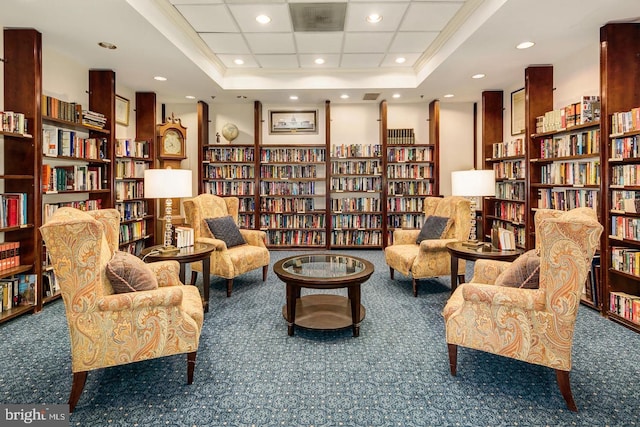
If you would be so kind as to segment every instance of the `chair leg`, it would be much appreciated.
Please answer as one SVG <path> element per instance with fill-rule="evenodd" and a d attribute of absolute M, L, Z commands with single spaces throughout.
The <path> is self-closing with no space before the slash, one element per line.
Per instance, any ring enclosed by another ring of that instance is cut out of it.
<path fill-rule="evenodd" d="M 417 297 L 418 293 L 418 280 L 414 278 L 412 278 L 412 283 L 413 293 L 414 297 Z"/>
<path fill-rule="evenodd" d="M 70 413 L 73 412 L 78 402 L 84 387 L 87 377 L 88 372 L 86 370 L 81 372 L 74 372 L 73 375 L 72 386 L 70 395 L 68 403 Z"/>
<path fill-rule="evenodd" d="M 195 285 L 197 280 L 198 272 L 194 271 L 192 271 L 190 284 Z"/>
<path fill-rule="evenodd" d="M 559 388 L 562 395 L 566 403 L 568 409 L 573 412 L 578 412 L 578 410 L 572 395 L 570 384 L 569 375 L 569 371 L 565 371 L 556 369 L 556 377 Z"/>
<path fill-rule="evenodd" d="M 457 348 L 458 346 L 454 344 L 447 344 L 448 346 L 449 363 L 450 367 L 450 371 L 452 376 L 456 376 L 457 372 Z"/>
<path fill-rule="evenodd" d="M 263 282 L 266 281 L 267 277 L 268 269 L 268 265 L 264 265 L 262 269 L 263 277 Z"/>
<path fill-rule="evenodd" d="M 394 280 L 394 269 L 390 267 L 389 268 L 390 272 L 390 276 L 391 280 Z"/>
<path fill-rule="evenodd" d="M 232 292 L 233 283 L 233 279 L 227 279 L 227 297 L 230 297 Z"/>
<path fill-rule="evenodd" d="M 197 352 L 191 352 L 187 354 L 187 382 L 189 385 L 192 384 L 193 380 Z"/>

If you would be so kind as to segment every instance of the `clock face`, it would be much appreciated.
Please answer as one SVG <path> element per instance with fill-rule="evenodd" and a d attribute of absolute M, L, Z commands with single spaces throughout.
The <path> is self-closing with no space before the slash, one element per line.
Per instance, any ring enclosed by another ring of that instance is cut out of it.
<path fill-rule="evenodd" d="M 173 130 L 169 130 L 164 134 L 163 141 L 163 146 L 165 154 L 173 155 L 177 155 L 181 154 L 182 150 L 182 137 L 177 131 Z"/>

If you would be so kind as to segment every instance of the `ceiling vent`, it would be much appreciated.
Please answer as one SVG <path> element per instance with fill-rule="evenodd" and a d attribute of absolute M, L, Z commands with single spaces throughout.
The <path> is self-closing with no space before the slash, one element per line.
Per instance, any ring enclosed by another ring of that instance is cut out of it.
<path fill-rule="evenodd" d="M 380 95 L 380 93 L 365 93 L 363 97 L 363 100 L 368 101 L 375 101 Z"/>
<path fill-rule="evenodd" d="M 346 3 L 342 2 L 340 3 L 289 3 L 289 7 L 293 26 L 295 32 L 311 32 L 334 31 L 344 31 L 344 26 L 346 10 Z"/>

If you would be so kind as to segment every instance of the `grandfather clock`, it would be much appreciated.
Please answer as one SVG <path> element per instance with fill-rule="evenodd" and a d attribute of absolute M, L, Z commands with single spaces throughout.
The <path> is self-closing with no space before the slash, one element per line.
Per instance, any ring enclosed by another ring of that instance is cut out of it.
<path fill-rule="evenodd" d="M 174 117 L 173 112 L 170 118 L 169 116 L 165 123 L 157 126 L 157 157 L 159 161 L 159 168 L 165 168 L 170 167 L 174 169 L 180 169 L 182 160 L 186 159 L 186 134 L 187 128 L 182 125 L 180 119 Z M 185 219 L 181 215 L 181 206 L 180 199 L 172 199 L 172 224 L 175 226 L 184 224 Z M 159 231 L 164 229 L 164 218 L 158 217 L 158 223 Z M 164 206 L 164 200 L 160 200 L 161 206 Z"/>

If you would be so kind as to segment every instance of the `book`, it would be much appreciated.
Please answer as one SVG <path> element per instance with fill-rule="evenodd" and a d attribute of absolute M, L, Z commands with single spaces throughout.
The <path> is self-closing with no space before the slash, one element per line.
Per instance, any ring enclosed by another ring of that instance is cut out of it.
<path fill-rule="evenodd" d="M 24 306 L 35 305 L 36 303 L 37 276 L 34 274 L 21 274 L 17 276 L 18 278 L 18 305 Z"/>

